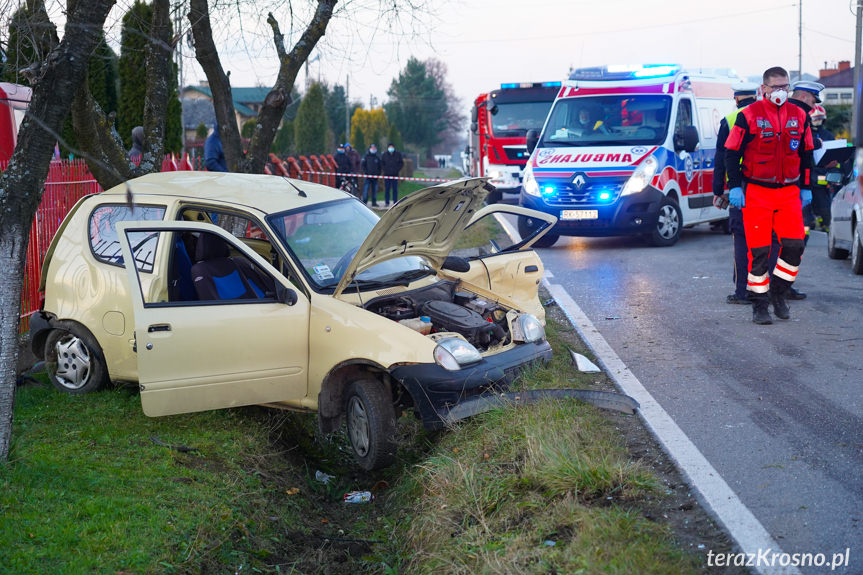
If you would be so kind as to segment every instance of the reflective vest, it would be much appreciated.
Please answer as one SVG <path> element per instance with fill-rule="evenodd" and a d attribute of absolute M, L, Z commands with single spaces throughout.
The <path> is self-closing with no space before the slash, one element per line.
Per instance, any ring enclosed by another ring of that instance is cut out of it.
<path fill-rule="evenodd" d="M 800 108 L 792 104 L 777 106 L 766 100 L 760 100 L 738 111 L 746 117 L 749 133 L 755 138 L 747 143 L 743 153 L 742 170 L 744 178 L 748 181 L 776 185 L 788 185 L 796 182 L 801 178 L 799 149 L 801 145 L 806 150 L 813 150 L 812 136 L 806 125 L 807 114 Z M 731 130 L 726 145 L 727 149 L 740 150 L 745 135 L 740 127 L 735 125 Z"/>

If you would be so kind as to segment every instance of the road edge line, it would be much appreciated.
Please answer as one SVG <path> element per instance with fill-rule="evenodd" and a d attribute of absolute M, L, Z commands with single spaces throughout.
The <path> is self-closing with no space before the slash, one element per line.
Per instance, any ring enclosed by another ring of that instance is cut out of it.
<path fill-rule="evenodd" d="M 670 416 L 652 396 L 625 364 L 578 305 L 560 284 L 551 284 L 545 276 L 542 282 L 579 335 L 601 364 L 618 389 L 640 403 L 639 416 L 709 511 L 735 541 L 742 552 L 758 557 L 759 552 L 769 548 L 771 555 L 784 553 L 781 548 L 758 520 Z M 799 569 L 793 566 L 755 565 L 753 571 L 763 575 L 802 575 Z"/>

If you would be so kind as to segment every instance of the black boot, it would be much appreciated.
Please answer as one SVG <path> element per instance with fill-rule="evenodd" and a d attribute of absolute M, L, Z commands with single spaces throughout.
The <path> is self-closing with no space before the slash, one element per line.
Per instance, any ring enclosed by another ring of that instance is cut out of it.
<path fill-rule="evenodd" d="M 753 310 L 753 322 L 760 325 L 769 325 L 773 323 L 768 308 L 768 299 L 766 294 L 759 294 L 758 298 L 750 294 L 750 299 L 752 300 Z"/>
<path fill-rule="evenodd" d="M 770 300 L 773 306 L 773 311 L 777 318 L 785 320 L 790 319 L 790 311 L 786 301 L 785 294 L 780 292 L 780 290 L 774 290 L 771 286 L 770 295 Z"/>

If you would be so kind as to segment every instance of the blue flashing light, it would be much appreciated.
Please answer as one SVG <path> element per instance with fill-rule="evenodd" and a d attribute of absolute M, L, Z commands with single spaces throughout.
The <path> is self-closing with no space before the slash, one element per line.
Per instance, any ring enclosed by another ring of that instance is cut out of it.
<path fill-rule="evenodd" d="M 542 195 L 547 196 L 553 195 L 556 189 L 552 186 L 546 186 L 542 188 Z"/>
<path fill-rule="evenodd" d="M 679 71 L 680 67 L 676 65 L 657 65 L 653 66 L 645 66 L 632 74 L 636 77 L 641 78 L 657 77 L 673 75 Z"/>
<path fill-rule="evenodd" d="M 612 197 L 610 192 L 602 191 L 604 192 L 600 192 L 598 199 L 601 200 L 608 200 Z"/>
<path fill-rule="evenodd" d="M 501 85 L 501 89 L 509 89 L 518 88 L 520 84 L 516 83 L 502 83 Z"/>
<path fill-rule="evenodd" d="M 542 83 L 542 87 L 561 87 L 562 83 L 559 81 L 555 81 L 557 82 L 544 82 Z"/>
<path fill-rule="evenodd" d="M 682 70 L 680 65 L 655 64 L 653 65 L 614 65 L 576 69 L 569 75 L 569 80 L 602 81 L 613 81 L 663 77 L 668 76 L 673 76 Z"/>

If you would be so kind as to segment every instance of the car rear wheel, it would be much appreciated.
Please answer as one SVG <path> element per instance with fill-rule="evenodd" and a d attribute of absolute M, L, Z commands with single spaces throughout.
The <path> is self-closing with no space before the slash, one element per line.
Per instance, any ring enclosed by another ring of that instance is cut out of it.
<path fill-rule="evenodd" d="M 345 394 L 345 407 L 347 434 L 356 460 L 363 469 L 372 470 L 386 467 L 394 461 L 397 448 L 395 442 L 395 414 L 392 399 L 388 390 L 381 382 L 371 379 L 363 379 L 350 382 Z"/>
<path fill-rule="evenodd" d="M 670 246 L 674 244 L 679 240 L 682 224 L 682 215 L 678 205 L 672 198 L 664 197 L 662 201 L 656 225 L 649 238 L 651 244 L 660 247 Z"/>
<path fill-rule="evenodd" d="M 46 370 L 52 383 L 58 390 L 73 394 L 83 394 L 93 392 L 103 387 L 107 379 L 107 369 L 102 351 L 92 335 L 77 326 L 64 326 L 64 328 L 53 329 L 46 339 L 45 348 L 45 360 Z"/>
<path fill-rule="evenodd" d="M 832 222 L 828 231 L 827 245 L 828 249 L 828 258 L 836 260 L 842 260 L 847 258 L 849 254 L 848 250 L 835 247 L 835 237 L 834 233 L 835 227 Z"/>
<path fill-rule="evenodd" d="M 851 253 L 852 268 L 852 272 L 857 275 L 863 274 L 863 234 L 861 234 L 861 225 L 858 224 L 855 229 L 854 234 Z"/>

